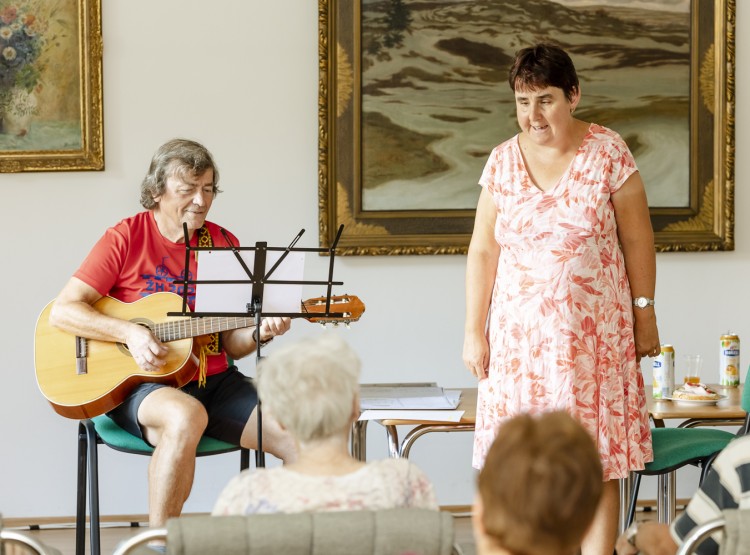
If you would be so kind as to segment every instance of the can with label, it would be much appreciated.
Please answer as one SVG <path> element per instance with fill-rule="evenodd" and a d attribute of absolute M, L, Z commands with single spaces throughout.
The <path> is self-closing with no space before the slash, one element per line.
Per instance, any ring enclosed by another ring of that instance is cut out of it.
<path fill-rule="evenodd" d="M 719 384 L 724 387 L 737 387 L 740 382 L 740 340 L 737 334 L 730 333 L 720 336 Z"/>
<path fill-rule="evenodd" d="M 674 390 L 675 382 L 675 369 L 674 365 L 675 357 L 675 352 L 672 345 L 664 344 L 661 348 L 660 354 L 653 360 L 653 399 L 659 399 L 670 398 Z"/>

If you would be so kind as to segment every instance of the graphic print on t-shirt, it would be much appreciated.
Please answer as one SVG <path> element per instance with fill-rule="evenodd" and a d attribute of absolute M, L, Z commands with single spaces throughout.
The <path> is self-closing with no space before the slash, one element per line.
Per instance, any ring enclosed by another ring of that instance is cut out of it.
<path fill-rule="evenodd" d="M 145 283 L 145 289 L 139 294 L 144 297 L 157 292 L 171 292 L 182 296 L 184 289 L 185 273 L 184 268 L 177 277 L 173 274 L 165 263 L 170 257 L 163 257 L 161 264 L 157 265 L 153 274 L 143 273 L 141 276 Z M 193 307 L 195 299 L 195 285 L 189 282 L 188 287 L 188 304 Z M 188 271 L 188 281 L 192 281 L 193 277 L 192 272 Z"/>

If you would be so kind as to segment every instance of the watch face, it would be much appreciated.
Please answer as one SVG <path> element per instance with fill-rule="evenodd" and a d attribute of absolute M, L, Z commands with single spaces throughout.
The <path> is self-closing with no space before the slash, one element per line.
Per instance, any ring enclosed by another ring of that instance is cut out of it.
<path fill-rule="evenodd" d="M 637 307 L 641 308 L 645 308 L 646 307 L 648 303 L 647 299 L 643 297 L 640 297 L 636 299 L 636 301 Z"/>

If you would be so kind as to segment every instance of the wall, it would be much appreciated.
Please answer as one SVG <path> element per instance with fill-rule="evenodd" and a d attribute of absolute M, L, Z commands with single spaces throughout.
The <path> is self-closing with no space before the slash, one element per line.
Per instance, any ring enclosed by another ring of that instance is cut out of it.
<path fill-rule="evenodd" d="M 54 414 L 37 389 L 33 368 L 33 331 L 41 307 L 54 297 L 106 226 L 139 210 L 137 189 L 155 147 L 175 135 L 199 139 L 215 153 L 221 169 L 223 193 L 213 206 L 211 219 L 227 226 L 248 244 L 260 240 L 286 245 L 302 227 L 307 230 L 299 246 L 317 247 L 317 1 L 214 2 L 211 9 L 196 0 L 103 2 L 106 172 L 47 173 L 0 176 L 5 212 L 6 245 L 0 283 L 6 320 L 2 325 L 2 386 L 0 390 L 0 509 L 6 517 L 74 515 L 77 423 Z M 336 264 L 336 278 L 345 282 L 342 291 L 359 295 L 368 305 L 363 321 L 342 332 L 364 358 L 363 382 L 433 380 L 444 386 L 467 387 L 474 384 L 461 363 L 464 256 L 435 257 L 341 257 Z M 737 63 L 736 251 L 720 253 L 658 254 L 657 307 L 662 339 L 675 345 L 678 352 L 696 351 L 714 362 L 718 335 L 729 328 L 750 341 L 750 297 L 744 289 L 750 269 L 750 228 L 744 220 L 750 201 L 744 186 L 750 175 L 750 161 L 743 154 L 750 143 L 748 103 L 742 102 L 750 89 L 748 64 Z M 435 482 L 440 504 L 469 504 L 473 498 L 473 474 L 470 468 L 471 434 L 436 435 L 419 441 L 411 454 Z M 101 450 L 102 513 L 106 514 L 146 513 L 146 459 Z M 239 458 L 233 455 L 199 460 L 195 487 L 185 511 L 208 511 L 223 484 L 236 472 Z M 750 7 L 737 2 L 737 60 L 750 56 Z M 371 457 L 385 457 L 385 435 L 377 425 L 370 425 L 368 444 Z M 321 258 L 308 259 L 308 275 L 325 275 L 326 265 Z M 316 326 L 298 320 L 291 335 L 297 337 L 317 332 Z M 679 482 L 690 494 L 690 479 Z"/>

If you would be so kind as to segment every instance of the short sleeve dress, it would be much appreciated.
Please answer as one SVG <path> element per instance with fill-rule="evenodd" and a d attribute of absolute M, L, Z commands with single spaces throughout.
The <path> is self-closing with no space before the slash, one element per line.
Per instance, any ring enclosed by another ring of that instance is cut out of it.
<path fill-rule="evenodd" d="M 479 182 L 491 195 L 498 211 L 494 236 L 501 246 L 488 323 L 490 358 L 488 377 L 479 382 L 473 466 L 480 469 L 501 421 L 523 412 L 537 413 L 562 408 L 577 418 L 595 438 L 601 457 L 605 480 L 624 478 L 632 470 L 642 469 L 653 457 L 642 375 L 636 362 L 631 293 L 617 233 L 614 209 L 610 198 L 637 169 L 630 150 L 616 132 L 592 123 L 572 162 L 557 184 L 545 193 L 535 186 L 526 170 L 517 135 L 492 151 Z"/>

